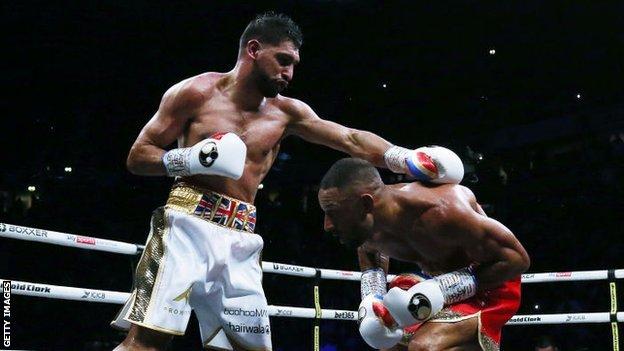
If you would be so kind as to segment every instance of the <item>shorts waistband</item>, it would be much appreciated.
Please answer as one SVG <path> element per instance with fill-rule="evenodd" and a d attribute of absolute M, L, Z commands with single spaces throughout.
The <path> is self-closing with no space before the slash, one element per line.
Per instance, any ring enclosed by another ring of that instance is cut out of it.
<path fill-rule="evenodd" d="M 175 210 L 215 223 L 228 228 L 253 233 L 256 225 L 256 210 L 255 206 L 237 199 L 233 198 L 208 190 L 202 189 L 182 183 L 174 184 L 167 201 L 166 207 Z"/>

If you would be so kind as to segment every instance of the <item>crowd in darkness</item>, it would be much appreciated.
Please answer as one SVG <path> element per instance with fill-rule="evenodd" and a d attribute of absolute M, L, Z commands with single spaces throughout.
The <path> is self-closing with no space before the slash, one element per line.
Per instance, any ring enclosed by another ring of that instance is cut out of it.
<path fill-rule="evenodd" d="M 288 13 L 301 25 L 305 39 L 295 78 L 286 95 L 307 101 L 322 117 L 360 129 L 371 130 L 397 144 L 412 147 L 436 143 L 454 149 L 465 163 L 466 175 L 462 184 L 471 188 L 487 214 L 508 226 L 527 249 L 532 261 L 530 272 L 568 271 L 624 268 L 621 230 L 624 226 L 624 99 L 621 7 L 602 2 L 559 4 L 534 0 L 492 3 L 459 1 L 452 6 L 442 2 L 302 1 L 273 1 L 275 9 Z M 6 58 L 11 69 L 3 73 L 3 86 L 11 86 L 0 139 L 0 222 L 135 243 L 145 243 L 151 212 L 164 203 L 173 180 L 163 177 L 136 177 L 125 169 L 124 161 L 132 141 L 158 105 L 162 93 L 176 81 L 209 70 L 231 70 L 236 54 L 236 41 L 248 19 L 269 8 L 223 1 L 184 6 L 163 0 L 147 6 L 135 0 L 125 3 L 86 3 L 72 7 L 20 2 L 2 7 L 3 22 L 16 31 L 6 38 L 17 50 Z M 323 216 L 317 201 L 318 181 L 333 162 L 346 155 L 293 138 L 285 138 L 275 164 L 257 194 L 258 220 L 256 230 L 265 240 L 263 260 L 323 268 L 358 270 L 356 254 L 322 231 Z M 54 300 L 13 295 L 11 302 L 13 348 L 41 350 L 111 350 L 125 335 L 108 326 L 120 305 Z M 115 291 L 130 291 L 137 257 L 0 238 L 0 278 Z M 609 311 L 609 291 L 607 281 L 523 285 L 520 314 Z M 503 328 L 502 350 L 533 350 L 552 342 L 562 350 L 610 350 L 612 332 L 607 324 L 568 325 L 510 326 Z M 267 274 L 262 278 L 269 304 L 313 307 L 314 279 Z M 271 318 L 274 350 L 293 351 L 313 349 L 313 319 Z M 321 321 L 320 336 L 322 351 L 366 350 L 354 323 L 346 321 Z M 319 283 L 321 307 L 355 311 L 361 296 L 356 282 L 323 280 Z M 186 336 L 175 338 L 171 350 L 200 350 L 198 325 L 192 316 Z M 391 261 L 391 273 L 418 270 L 414 265 Z M 382 169 L 382 177 L 388 184 L 406 180 Z"/>

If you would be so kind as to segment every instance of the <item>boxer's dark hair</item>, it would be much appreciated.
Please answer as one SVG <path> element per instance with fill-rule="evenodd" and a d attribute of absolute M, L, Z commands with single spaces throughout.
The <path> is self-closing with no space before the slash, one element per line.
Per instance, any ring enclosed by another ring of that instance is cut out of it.
<path fill-rule="evenodd" d="M 323 177 L 320 184 L 321 189 L 337 188 L 342 190 L 353 186 L 357 184 L 368 186 L 375 186 L 380 185 L 382 181 L 378 171 L 371 163 L 365 160 L 356 158 L 344 158 L 334 163 Z"/>
<path fill-rule="evenodd" d="M 303 42 L 303 36 L 301 31 L 297 24 L 289 17 L 283 14 L 275 13 L 271 11 L 256 16 L 247 26 L 241 36 L 239 44 L 239 49 L 241 52 L 249 40 L 255 39 L 263 43 L 267 43 L 273 45 L 279 45 L 282 41 L 287 40 L 292 41 L 296 48 L 300 48 Z"/>

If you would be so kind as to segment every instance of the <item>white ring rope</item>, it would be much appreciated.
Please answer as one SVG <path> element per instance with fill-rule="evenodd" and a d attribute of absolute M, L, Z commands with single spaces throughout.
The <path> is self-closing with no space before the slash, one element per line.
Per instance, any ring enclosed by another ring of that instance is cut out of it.
<path fill-rule="evenodd" d="M 61 286 L 12 280 L 11 285 L 11 292 L 20 295 L 68 300 L 118 304 L 124 304 L 130 294 L 122 292 Z M 600 312 L 598 313 L 542 314 L 538 315 L 516 315 L 509 320 L 508 325 L 553 324 L 603 323 L 610 323 L 610 312 Z M 268 305 L 268 315 L 276 317 L 315 318 L 315 309 L 289 306 Z M 334 320 L 357 320 L 357 311 L 326 309 L 322 309 L 320 318 Z M 624 322 L 624 312 L 617 312 L 617 322 Z M 5 281 L 0 278 L 0 282 Z"/>
<path fill-rule="evenodd" d="M 131 255 L 136 255 L 143 250 L 144 246 L 135 244 L 34 228 L 4 223 L 0 223 L 0 237 L 40 242 L 78 248 Z M 17 281 L 11 281 L 11 289 L 16 295 L 20 295 L 69 300 L 119 304 L 123 304 L 131 294 L 122 292 L 81 288 Z M 612 322 L 610 312 L 593 313 L 548 314 L 534 315 L 518 315 L 511 318 L 507 325 L 546 324 L 599 323 L 607 323 Z M 360 281 L 361 277 L 360 272 L 316 268 L 263 261 L 262 264 L 263 272 L 313 278 L 319 276 L 324 279 Z M 605 270 L 562 272 L 532 273 L 522 275 L 522 283 L 529 283 L 620 279 L 624 279 L 624 268 L 615 270 Z M 316 312 L 314 308 L 268 305 L 268 315 L 278 317 L 316 318 Z M 321 309 L 320 319 L 347 320 L 357 320 L 357 311 Z M 616 316 L 617 322 L 624 322 L 624 312 L 617 312 Z M 389 281 L 396 275 L 388 275 Z"/>
<path fill-rule="evenodd" d="M 129 297 L 131 293 L 92 289 L 62 286 L 21 281 L 11 280 L 11 294 L 66 300 L 81 301 L 116 304 L 124 304 Z M 315 318 L 315 312 L 314 308 L 307 308 L 288 306 L 280 306 L 270 305 L 268 311 L 270 316 L 286 317 Z M 321 319 L 349 320 L 357 320 L 357 311 L 327 309 L 323 309 Z M 8 281 L 0 278 L 0 282 Z"/>
<path fill-rule="evenodd" d="M 139 254 L 145 246 L 136 244 L 65 233 L 15 225 L 6 223 L 0 223 L 0 237 L 4 237 L 22 240 L 34 241 L 71 247 L 132 255 Z M 321 279 L 346 280 L 359 281 L 361 277 L 361 272 L 326 269 L 321 269 L 309 267 L 264 261 L 262 264 L 263 272 L 305 277 L 315 277 L 318 269 Z M 522 283 L 532 283 L 577 281 L 608 280 L 610 270 L 595 270 L 591 271 L 557 272 L 535 273 L 522 274 Z M 615 279 L 624 279 L 624 269 L 611 270 Z M 395 275 L 388 275 L 388 280 L 394 279 Z"/>
<path fill-rule="evenodd" d="M 134 255 L 140 252 L 143 246 L 123 242 L 78 235 L 15 225 L 6 223 L 0 223 L 0 237 L 4 237 L 22 240 L 33 241 L 91 250 L 95 250 L 130 255 Z"/>

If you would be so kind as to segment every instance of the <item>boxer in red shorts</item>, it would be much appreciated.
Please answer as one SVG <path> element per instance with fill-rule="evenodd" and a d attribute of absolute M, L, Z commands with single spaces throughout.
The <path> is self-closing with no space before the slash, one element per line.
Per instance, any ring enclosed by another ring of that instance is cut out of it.
<path fill-rule="evenodd" d="M 383 183 L 375 167 L 362 159 L 348 158 L 336 162 L 325 175 L 321 183 L 318 196 L 321 207 L 325 213 L 324 229 L 337 235 L 343 244 L 357 247 L 362 271 L 362 300 L 358 313 L 360 335 L 372 347 L 378 349 L 407 350 L 499 350 L 501 328 L 518 309 L 520 301 L 520 274 L 528 269 L 530 262 L 528 254 L 510 230 L 496 220 L 488 218 L 469 189 L 456 184 L 434 185 L 419 182 L 388 185 Z M 417 264 L 427 277 L 400 275 L 391 282 L 391 289 L 386 293 L 387 257 Z"/>

